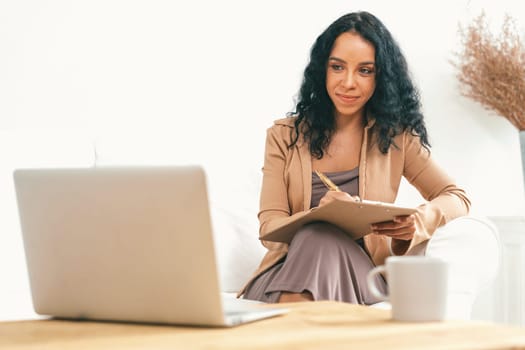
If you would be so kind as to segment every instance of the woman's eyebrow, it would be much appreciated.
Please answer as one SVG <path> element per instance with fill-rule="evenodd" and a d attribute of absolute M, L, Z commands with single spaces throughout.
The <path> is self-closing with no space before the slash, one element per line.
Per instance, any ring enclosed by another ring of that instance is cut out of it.
<path fill-rule="evenodd" d="M 347 62 L 344 60 L 340 58 L 332 56 L 330 56 L 329 59 L 329 61 L 335 61 L 346 64 Z M 363 62 L 360 62 L 359 65 L 373 65 L 376 63 L 373 61 L 367 61 Z"/>
<path fill-rule="evenodd" d="M 332 56 L 330 57 L 329 58 L 330 61 L 335 61 L 339 62 L 347 64 L 345 63 L 347 62 L 342 59 Z"/>

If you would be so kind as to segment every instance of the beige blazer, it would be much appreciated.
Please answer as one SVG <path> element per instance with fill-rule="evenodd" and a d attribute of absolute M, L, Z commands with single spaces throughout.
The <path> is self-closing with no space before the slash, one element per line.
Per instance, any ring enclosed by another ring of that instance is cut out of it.
<path fill-rule="evenodd" d="M 457 217 L 467 214 L 471 204 L 464 191 L 456 186 L 453 181 L 433 160 L 429 152 L 420 145 L 419 138 L 406 132 L 397 136 L 394 141 L 398 148 L 391 147 L 387 154 L 382 154 L 376 144 L 371 142 L 373 119 L 365 128 L 359 166 L 359 197 L 365 199 L 393 203 L 396 198 L 402 175 L 429 201 L 417 207 L 416 220 L 416 234 L 410 242 L 393 239 L 380 235 L 369 234 L 364 237 L 365 246 L 373 261 L 377 265 L 383 264 L 386 257 L 392 254 L 403 255 L 415 246 L 428 239 L 438 227 Z M 286 118 L 275 121 L 273 126 L 267 130 L 267 134 L 259 215 L 260 227 L 259 234 L 263 244 L 268 250 L 259 267 L 247 284 L 272 266 L 287 254 L 288 244 L 268 241 L 264 241 L 265 233 L 290 220 L 298 213 L 309 209 L 312 189 L 312 162 L 307 143 L 300 141 L 293 147 L 289 149 L 295 118 Z M 239 295 L 245 291 L 243 287 Z"/>

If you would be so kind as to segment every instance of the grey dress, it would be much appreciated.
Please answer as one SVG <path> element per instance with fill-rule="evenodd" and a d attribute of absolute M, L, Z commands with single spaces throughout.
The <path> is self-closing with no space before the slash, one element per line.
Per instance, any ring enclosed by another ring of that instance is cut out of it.
<path fill-rule="evenodd" d="M 248 285 L 244 295 L 244 299 L 259 300 L 265 302 L 277 302 L 282 291 L 298 293 L 309 291 L 315 300 L 332 300 L 362 304 L 371 304 L 379 301 L 369 291 L 366 284 L 367 273 L 375 266 L 366 251 L 362 240 L 354 241 L 350 236 L 334 225 L 324 222 L 316 222 L 304 226 L 296 233 L 290 244 L 287 256 Z M 358 195 L 358 168 L 349 171 L 325 173 L 341 190 L 353 195 Z M 327 190 L 317 175 L 312 173 L 312 192 L 311 207 L 317 206 Z M 385 292 L 387 283 L 378 275 L 375 282 L 379 289 Z"/>

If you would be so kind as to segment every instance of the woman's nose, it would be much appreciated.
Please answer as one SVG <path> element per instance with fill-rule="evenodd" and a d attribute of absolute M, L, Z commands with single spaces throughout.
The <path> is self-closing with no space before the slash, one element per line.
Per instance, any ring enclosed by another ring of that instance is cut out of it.
<path fill-rule="evenodd" d="M 342 85 L 347 88 L 351 88 L 355 86 L 355 78 L 353 73 L 352 72 L 348 72 L 343 78 L 342 81 Z"/>

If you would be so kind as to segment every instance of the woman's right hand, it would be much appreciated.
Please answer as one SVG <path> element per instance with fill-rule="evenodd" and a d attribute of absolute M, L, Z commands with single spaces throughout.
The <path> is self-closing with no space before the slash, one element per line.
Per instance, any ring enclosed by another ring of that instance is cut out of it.
<path fill-rule="evenodd" d="M 352 196 L 346 192 L 343 192 L 330 190 L 326 192 L 326 194 L 320 199 L 319 206 L 319 207 L 327 204 L 336 199 L 346 201 L 360 201 L 359 197 L 357 196 Z"/>

